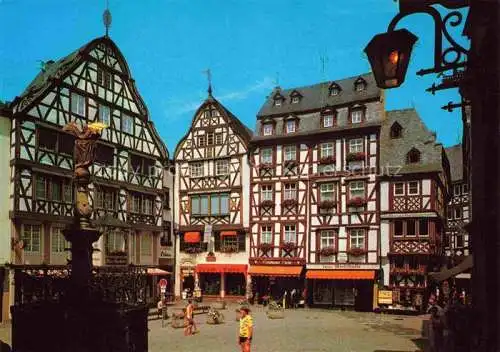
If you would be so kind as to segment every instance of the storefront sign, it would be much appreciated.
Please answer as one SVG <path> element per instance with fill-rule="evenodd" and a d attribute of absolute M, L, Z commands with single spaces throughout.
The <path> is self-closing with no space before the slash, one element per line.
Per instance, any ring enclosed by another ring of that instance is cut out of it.
<path fill-rule="evenodd" d="M 322 270 L 348 269 L 356 269 L 373 270 L 377 270 L 381 267 L 377 264 L 371 264 L 349 263 L 335 263 L 333 264 L 307 264 L 306 267 L 307 269 Z"/>
<path fill-rule="evenodd" d="M 380 290 L 378 293 L 378 303 L 381 304 L 388 305 L 392 305 L 393 303 L 393 291 L 385 290 Z"/>
<path fill-rule="evenodd" d="M 169 259 L 173 258 L 173 251 L 172 247 L 169 247 L 164 246 L 160 247 L 160 256 L 158 257 L 163 258 Z"/>

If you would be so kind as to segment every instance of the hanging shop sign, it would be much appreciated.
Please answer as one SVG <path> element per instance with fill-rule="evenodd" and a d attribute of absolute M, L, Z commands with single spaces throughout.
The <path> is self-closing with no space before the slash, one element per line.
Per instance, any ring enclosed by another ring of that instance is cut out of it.
<path fill-rule="evenodd" d="M 205 243 L 209 243 L 212 233 L 212 225 L 210 224 L 205 224 L 204 233 L 203 242 Z"/>
<path fill-rule="evenodd" d="M 388 305 L 392 305 L 393 303 L 393 291 L 387 290 L 379 290 L 378 293 L 378 303 L 381 304 Z"/>

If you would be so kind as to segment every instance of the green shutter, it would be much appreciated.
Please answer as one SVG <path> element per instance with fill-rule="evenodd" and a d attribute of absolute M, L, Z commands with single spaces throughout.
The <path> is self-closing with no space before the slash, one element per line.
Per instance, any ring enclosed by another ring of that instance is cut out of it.
<path fill-rule="evenodd" d="M 239 251 L 243 251 L 243 253 L 246 249 L 246 233 L 244 232 L 239 232 L 238 235 L 238 246 Z"/>

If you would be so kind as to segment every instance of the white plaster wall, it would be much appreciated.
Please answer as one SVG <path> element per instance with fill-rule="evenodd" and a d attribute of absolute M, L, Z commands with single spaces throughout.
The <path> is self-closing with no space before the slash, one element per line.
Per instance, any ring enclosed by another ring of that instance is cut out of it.
<path fill-rule="evenodd" d="M 242 163 L 240 166 L 241 171 L 242 193 L 242 198 L 240 201 L 242 205 L 243 209 L 243 227 L 249 227 L 250 213 L 250 166 L 248 162 L 248 158 L 246 154 L 242 157 Z"/>
<path fill-rule="evenodd" d="M 388 211 L 389 209 L 389 182 L 381 182 L 380 185 L 380 195 L 379 193 L 380 199 L 380 211 Z"/>
<path fill-rule="evenodd" d="M 11 173 L 10 166 L 10 131 L 11 123 L 9 118 L 0 116 L 0 187 L 3 191 L 3 195 L 0 199 L 0 263 L 11 263 L 11 243 L 10 245 L 11 222 L 9 217 L 10 201 L 6 191 L 10 186 L 10 177 Z"/>

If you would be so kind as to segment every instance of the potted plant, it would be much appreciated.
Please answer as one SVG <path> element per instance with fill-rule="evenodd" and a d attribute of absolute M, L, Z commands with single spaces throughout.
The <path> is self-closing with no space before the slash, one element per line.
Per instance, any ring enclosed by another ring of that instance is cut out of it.
<path fill-rule="evenodd" d="M 172 328 L 183 328 L 187 327 L 187 322 L 184 318 L 184 312 L 179 312 L 181 313 L 176 313 L 172 315 L 172 319 L 171 324 Z"/>
<path fill-rule="evenodd" d="M 320 202 L 319 207 L 321 209 L 331 209 L 335 208 L 336 204 L 336 202 L 332 200 L 325 200 Z"/>
<path fill-rule="evenodd" d="M 286 160 L 284 163 L 285 167 L 289 168 L 293 168 L 293 167 L 297 166 L 297 161 L 295 160 Z"/>
<path fill-rule="evenodd" d="M 355 153 L 348 153 L 346 156 L 346 160 L 347 162 L 356 161 L 360 161 L 365 160 L 366 156 L 366 154 L 362 152 L 357 152 Z"/>
<path fill-rule="evenodd" d="M 296 250 L 297 246 L 294 242 L 285 242 L 284 244 L 283 242 L 282 248 L 288 251 Z"/>
<path fill-rule="evenodd" d="M 333 247 L 325 247 L 320 249 L 320 255 L 325 257 L 329 257 L 336 254 L 337 252 L 337 250 Z"/>
<path fill-rule="evenodd" d="M 259 249 L 263 251 L 264 252 L 266 252 L 272 249 L 273 249 L 274 246 L 270 243 L 260 243 L 259 245 Z"/>
<path fill-rule="evenodd" d="M 336 162 L 336 160 L 335 156 L 324 156 L 326 157 L 321 157 L 319 160 L 319 164 L 323 164 L 321 165 L 328 164 L 332 164 Z"/>
<path fill-rule="evenodd" d="M 297 204 L 297 200 L 295 199 L 287 199 L 283 201 L 282 206 L 286 207 L 290 207 L 298 205 Z"/>
<path fill-rule="evenodd" d="M 348 254 L 354 256 L 359 256 L 364 255 L 368 252 L 363 248 L 350 248 L 348 252 Z"/>
<path fill-rule="evenodd" d="M 267 317 L 270 319 L 283 319 L 285 310 L 275 302 L 273 301 L 272 300 L 269 304 L 268 309 L 266 312 Z"/>
<path fill-rule="evenodd" d="M 273 168 L 271 167 L 273 167 L 271 163 L 263 163 L 258 166 L 258 168 L 261 170 L 269 170 Z"/>
<path fill-rule="evenodd" d="M 213 308 L 210 308 L 207 315 L 207 324 L 214 324 L 214 325 L 218 324 L 222 324 L 224 321 L 224 315 L 219 311 Z"/>
<path fill-rule="evenodd" d="M 364 198 L 360 197 L 356 197 L 352 198 L 347 201 L 347 205 L 350 207 L 360 207 L 366 204 L 366 200 Z"/>
<path fill-rule="evenodd" d="M 189 247 L 185 248 L 185 252 L 191 254 L 197 254 L 202 252 L 202 249 L 200 247 L 196 247 L 192 246 L 194 247 Z"/>
<path fill-rule="evenodd" d="M 238 252 L 238 247 L 235 245 L 226 245 L 222 247 L 221 247 L 220 251 L 224 253 L 231 253 Z"/>
<path fill-rule="evenodd" d="M 206 257 L 206 261 L 209 262 L 215 262 L 216 260 L 216 258 L 214 252 L 210 251 L 207 255 Z"/>
<path fill-rule="evenodd" d="M 271 200 L 265 200 L 261 202 L 260 206 L 263 207 L 270 207 L 274 206 L 274 202 Z"/>

